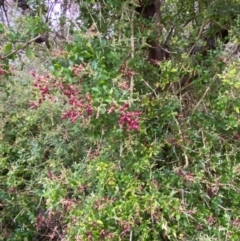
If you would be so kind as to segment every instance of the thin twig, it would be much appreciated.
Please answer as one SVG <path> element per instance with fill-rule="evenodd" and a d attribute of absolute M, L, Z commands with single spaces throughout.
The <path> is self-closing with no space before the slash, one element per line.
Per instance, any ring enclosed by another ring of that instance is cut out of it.
<path fill-rule="evenodd" d="M 134 42 L 134 16 L 135 12 L 133 10 L 131 18 L 131 36 L 130 40 L 131 54 L 131 58 L 134 59 L 134 53 L 135 49 Z M 130 101 L 132 101 L 133 97 L 134 81 L 134 76 L 132 75 L 130 79 Z"/>
<path fill-rule="evenodd" d="M 24 49 L 28 46 L 33 42 L 39 38 L 40 37 L 42 36 L 40 35 L 38 35 L 38 36 L 30 40 L 21 47 L 22 48 L 16 49 L 12 52 L 4 56 L 0 56 L 0 59 L 3 60 L 11 56 L 12 55 L 17 53 Z"/>
<path fill-rule="evenodd" d="M 184 145 L 183 148 L 183 152 L 185 160 L 185 165 L 183 167 L 184 169 L 188 167 L 189 165 L 188 155 L 187 154 Z M 182 139 L 183 139 L 183 135 L 178 121 L 175 117 L 175 121 L 177 125 L 179 133 Z"/>
<path fill-rule="evenodd" d="M 192 113 L 194 113 L 205 97 L 209 91 L 211 87 L 211 86 L 216 79 L 216 76 L 215 76 L 212 83 L 209 84 L 205 91 L 203 95 L 195 106 L 192 111 Z"/>
<path fill-rule="evenodd" d="M 143 81 L 146 85 L 148 87 L 152 90 L 155 96 L 158 97 L 158 96 L 154 89 L 143 79 Z"/>
<path fill-rule="evenodd" d="M 130 233 L 130 237 L 129 241 L 132 241 L 132 232 L 133 234 L 132 229 Z"/>

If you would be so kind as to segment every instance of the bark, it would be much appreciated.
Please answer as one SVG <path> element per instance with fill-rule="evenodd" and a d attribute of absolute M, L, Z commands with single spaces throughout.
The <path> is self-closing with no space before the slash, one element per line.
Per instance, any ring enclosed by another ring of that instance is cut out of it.
<path fill-rule="evenodd" d="M 159 41 L 161 34 L 161 1 L 163 0 L 144 0 L 140 2 L 140 6 L 136 8 L 136 10 L 140 15 L 140 16 L 144 18 L 152 19 L 154 20 L 154 24 L 156 28 L 155 32 L 155 36 L 152 38 L 147 40 L 147 43 L 150 44 L 148 57 L 151 62 L 151 63 L 156 64 L 161 61 L 163 61 L 169 58 L 169 54 L 167 50 L 167 46 L 163 46 Z"/>

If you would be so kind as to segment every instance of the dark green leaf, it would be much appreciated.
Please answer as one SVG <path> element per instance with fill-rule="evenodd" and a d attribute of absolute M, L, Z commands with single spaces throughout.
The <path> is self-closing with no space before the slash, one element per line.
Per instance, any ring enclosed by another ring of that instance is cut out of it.
<path fill-rule="evenodd" d="M 3 54 L 6 55 L 7 55 L 12 52 L 13 45 L 11 44 L 13 43 L 8 43 L 8 44 L 4 46 L 3 50 Z"/>

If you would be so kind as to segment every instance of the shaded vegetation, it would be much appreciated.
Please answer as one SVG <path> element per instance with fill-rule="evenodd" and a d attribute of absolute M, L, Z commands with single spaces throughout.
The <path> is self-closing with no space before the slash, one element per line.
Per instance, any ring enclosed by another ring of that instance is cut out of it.
<path fill-rule="evenodd" d="M 110 1 L 75 1 L 81 11 L 76 19 L 61 18 L 61 26 L 66 38 L 56 38 L 50 22 L 42 21 L 42 17 L 49 9 L 42 11 L 37 1 L 28 1 L 31 12 L 13 19 L 16 23 L 11 27 L 0 23 L 1 60 L 0 65 L 0 128 L 0 237 L 4 240 L 162 240 L 239 240 L 239 214 L 240 129 L 239 122 L 239 19 L 237 15 L 240 4 L 239 0 L 219 1 L 164 1 L 158 8 L 155 1 Z M 47 34 L 51 48 L 36 42 L 34 38 Z M 148 15 L 150 6 L 154 6 L 154 12 Z"/>

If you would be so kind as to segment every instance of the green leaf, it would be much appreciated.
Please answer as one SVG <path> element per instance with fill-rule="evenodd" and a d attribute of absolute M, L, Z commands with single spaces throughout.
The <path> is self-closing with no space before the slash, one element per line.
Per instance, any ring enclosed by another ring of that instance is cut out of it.
<path fill-rule="evenodd" d="M 91 45 L 89 44 L 87 44 L 86 47 L 90 54 L 91 53 L 93 55 L 94 55 L 94 51 Z"/>
<path fill-rule="evenodd" d="M 0 23 L 0 34 L 3 34 L 4 32 L 4 25 Z"/>
<path fill-rule="evenodd" d="M 55 70 L 59 70 L 63 67 L 61 65 L 56 63 L 55 65 L 54 63 L 54 68 Z"/>
<path fill-rule="evenodd" d="M 29 47 L 31 46 L 27 46 L 25 50 L 25 52 L 26 56 L 30 59 L 34 59 L 35 57 L 35 56 L 31 48 Z"/>
<path fill-rule="evenodd" d="M 3 55 L 7 55 L 12 52 L 12 43 L 9 43 L 6 45 L 5 46 L 3 49 Z"/>
<path fill-rule="evenodd" d="M 82 50 L 81 55 L 83 58 L 87 58 L 92 57 L 92 54 L 87 51 L 83 51 Z"/>
<path fill-rule="evenodd" d="M 100 220 L 96 220 L 96 221 L 99 225 L 103 225 L 103 222 Z"/>
<path fill-rule="evenodd" d="M 22 48 L 22 44 L 19 43 L 16 47 L 17 50 L 20 50 Z"/>

